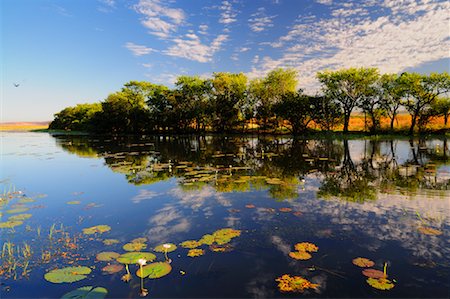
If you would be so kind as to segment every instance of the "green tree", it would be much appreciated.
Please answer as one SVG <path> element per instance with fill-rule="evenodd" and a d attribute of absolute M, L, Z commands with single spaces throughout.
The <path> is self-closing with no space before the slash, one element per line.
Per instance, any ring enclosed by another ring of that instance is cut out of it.
<path fill-rule="evenodd" d="M 246 89 L 247 77 L 242 73 L 236 74 L 219 72 L 221 73 L 214 73 L 213 77 L 210 82 L 212 86 L 211 93 L 211 97 L 214 114 L 214 125 L 215 129 L 222 132 L 231 130 L 238 121 L 239 111 L 238 105 L 246 96 Z"/>
<path fill-rule="evenodd" d="M 318 72 L 317 77 L 323 86 L 323 90 L 325 95 L 339 102 L 344 112 L 344 133 L 348 132 L 349 121 L 351 113 L 356 106 L 360 104 L 363 99 L 372 94 L 373 87 L 379 75 L 377 68 L 350 68 L 341 70 Z"/>
<path fill-rule="evenodd" d="M 393 131 L 394 127 L 394 122 L 397 115 L 402 102 L 405 92 L 405 87 L 402 83 L 399 75 L 395 74 L 383 74 L 380 78 L 378 86 L 378 92 L 381 99 L 381 106 L 384 110 L 390 119 L 390 130 Z"/>
<path fill-rule="evenodd" d="M 342 110 L 339 104 L 337 103 L 329 97 L 325 96 L 316 96 L 311 99 L 313 107 L 312 106 L 313 117 L 314 122 L 318 125 L 321 130 L 331 131 L 338 125 L 342 123 L 343 119 L 342 114 Z"/>
<path fill-rule="evenodd" d="M 295 135 L 307 130 L 309 124 L 313 119 L 313 107 L 313 97 L 310 97 L 297 92 L 293 93 L 287 93 L 283 95 L 280 101 L 273 106 L 273 110 L 277 116 L 279 116 L 285 120 L 289 121 L 290 127 L 290 131 Z"/>
<path fill-rule="evenodd" d="M 448 118 L 450 114 L 450 98 L 446 97 L 442 97 L 437 99 L 434 105 L 434 109 L 437 111 L 438 115 L 440 115 L 444 117 L 444 126 L 447 127 L 448 119 Z"/>
<path fill-rule="evenodd" d="M 54 115 L 54 120 L 49 124 L 49 129 L 57 129 L 71 131 L 88 131 L 92 130 L 94 125 L 93 120 L 97 113 L 99 113 L 102 111 L 102 107 L 100 103 L 88 103 L 84 104 L 78 104 L 73 107 L 68 107 L 55 114 Z"/>
<path fill-rule="evenodd" d="M 406 99 L 404 105 L 410 114 L 411 116 L 411 124 L 409 132 L 412 135 L 417 122 L 421 117 L 424 118 L 430 115 L 430 110 L 432 106 L 437 99 L 439 95 L 446 93 L 450 91 L 450 75 L 446 72 L 442 73 L 432 73 L 429 75 L 424 75 L 416 73 L 403 73 L 400 77 L 406 89 L 405 91 Z M 425 122 L 421 120 L 422 128 Z"/>

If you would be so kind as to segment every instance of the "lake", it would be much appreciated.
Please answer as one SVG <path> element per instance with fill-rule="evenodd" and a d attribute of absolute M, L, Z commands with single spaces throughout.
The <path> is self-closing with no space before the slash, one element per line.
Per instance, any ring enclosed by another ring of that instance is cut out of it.
<path fill-rule="evenodd" d="M 71 298 L 81 298 L 88 293 L 98 298 L 132 298 L 147 294 L 148 298 L 209 297 L 448 297 L 450 271 L 450 153 L 448 139 L 358 139 L 346 140 L 292 139 L 287 137 L 187 136 L 150 136 L 139 138 L 123 137 L 55 136 L 45 133 L 2 133 L 1 166 L 1 298 L 56 298 L 81 287 L 92 286 L 81 290 Z"/>

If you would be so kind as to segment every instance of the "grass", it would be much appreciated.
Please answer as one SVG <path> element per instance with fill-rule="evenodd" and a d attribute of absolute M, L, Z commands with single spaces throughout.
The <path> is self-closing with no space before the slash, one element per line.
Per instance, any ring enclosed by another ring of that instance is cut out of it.
<path fill-rule="evenodd" d="M 0 131 L 24 132 L 29 131 L 43 129 L 47 129 L 48 127 L 49 122 L 7 122 L 5 123 L 0 123 Z"/>

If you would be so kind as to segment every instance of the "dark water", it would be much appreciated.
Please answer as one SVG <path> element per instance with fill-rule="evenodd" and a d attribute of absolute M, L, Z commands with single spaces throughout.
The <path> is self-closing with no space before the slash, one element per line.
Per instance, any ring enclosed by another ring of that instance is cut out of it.
<path fill-rule="evenodd" d="M 163 278 L 143 280 L 151 298 L 170 297 L 449 297 L 450 246 L 449 241 L 450 189 L 450 154 L 448 140 L 293 140 L 288 138 L 224 137 L 150 137 L 134 140 L 130 138 L 110 139 L 26 133 L 2 133 L 1 177 L 2 198 L 12 198 L 3 204 L 1 221 L 7 221 L 11 215 L 8 210 L 27 207 L 32 217 L 19 226 L 1 229 L 2 258 L 1 263 L 1 298 L 59 298 L 67 292 L 83 286 L 101 286 L 108 290 L 107 298 L 139 298 L 140 280 L 135 274 L 138 265 L 129 265 L 133 278 L 128 284 L 120 280 L 126 271 L 107 275 L 100 270 L 109 262 L 96 261 L 96 254 L 103 251 L 125 252 L 121 246 L 135 238 L 146 237 L 147 251 L 167 241 L 178 245 L 175 251 L 168 254 L 173 271 Z M 184 240 L 196 240 L 221 228 L 233 228 L 241 231 L 241 236 L 232 239 L 230 252 L 213 252 L 204 245 L 205 255 L 197 257 L 187 257 L 188 250 L 179 246 Z M 392 290 L 377 290 L 368 284 L 359 267 L 351 264 L 355 257 L 364 257 L 376 262 L 372 268 L 382 270 L 386 262 L 388 278 L 396 285 Z M 46 281 L 43 274 L 53 269 L 79 265 L 90 267 L 92 271 L 87 278 L 77 282 L 56 284 Z M 303 277 L 320 286 L 301 293 L 283 293 L 278 290 L 276 279 L 284 274 Z M 298 242 L 312 242 L 320 248 L 309 260 L 296 260 L 288 256 Z M 109 225 L 111 230 L 102 234 L 84 235 L 81 229 L 101 224 Z M 7 257 L 6 243 L 13 244 L 13 259 Z M 101 242 L 105 239 L 117 239 L 120 243 L 107 246 Z M 421 228 L 432 228 L 438 235 L 423 234 Z M 24 258 L 23 249 L 28 244 L 32 253 Z M 164 261 L 164 254 L 156 253 L 158 261 Z M 36 200 L 23 202 L 24 197 Z M 80 204 L 66 204 L 77 200 Z"/>

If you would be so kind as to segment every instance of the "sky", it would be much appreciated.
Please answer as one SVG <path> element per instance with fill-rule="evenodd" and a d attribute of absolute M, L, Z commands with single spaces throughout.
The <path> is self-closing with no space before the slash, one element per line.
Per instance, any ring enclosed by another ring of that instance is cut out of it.
<path fill-rule="evenodd" d="M 207 78 L 214 72 L 243 72 L 250 78 L 262 77 L 271 70 L 282 66 L 298 70 L 299 87 L 312 94 L 321 89 L 315 77 L 317 72 L 327 69 L 334 70 L 351 67 L 378 67 L 381 73 L 395 73 L 410 71 L 425 73 L 450 71 L 450 0 L 355 0 L 349 1 L 325 0 L 91 0 L 0 0 L 1 22 L 1 122 L 20 121 L 47 121 L 53 119 L 53 114 L 68 106 L 102 101 L 111 93 L 120 90 L 124 83 L 133 80 L 146 81 L 172 86 L 178 75 L 199 75 Z"/>

